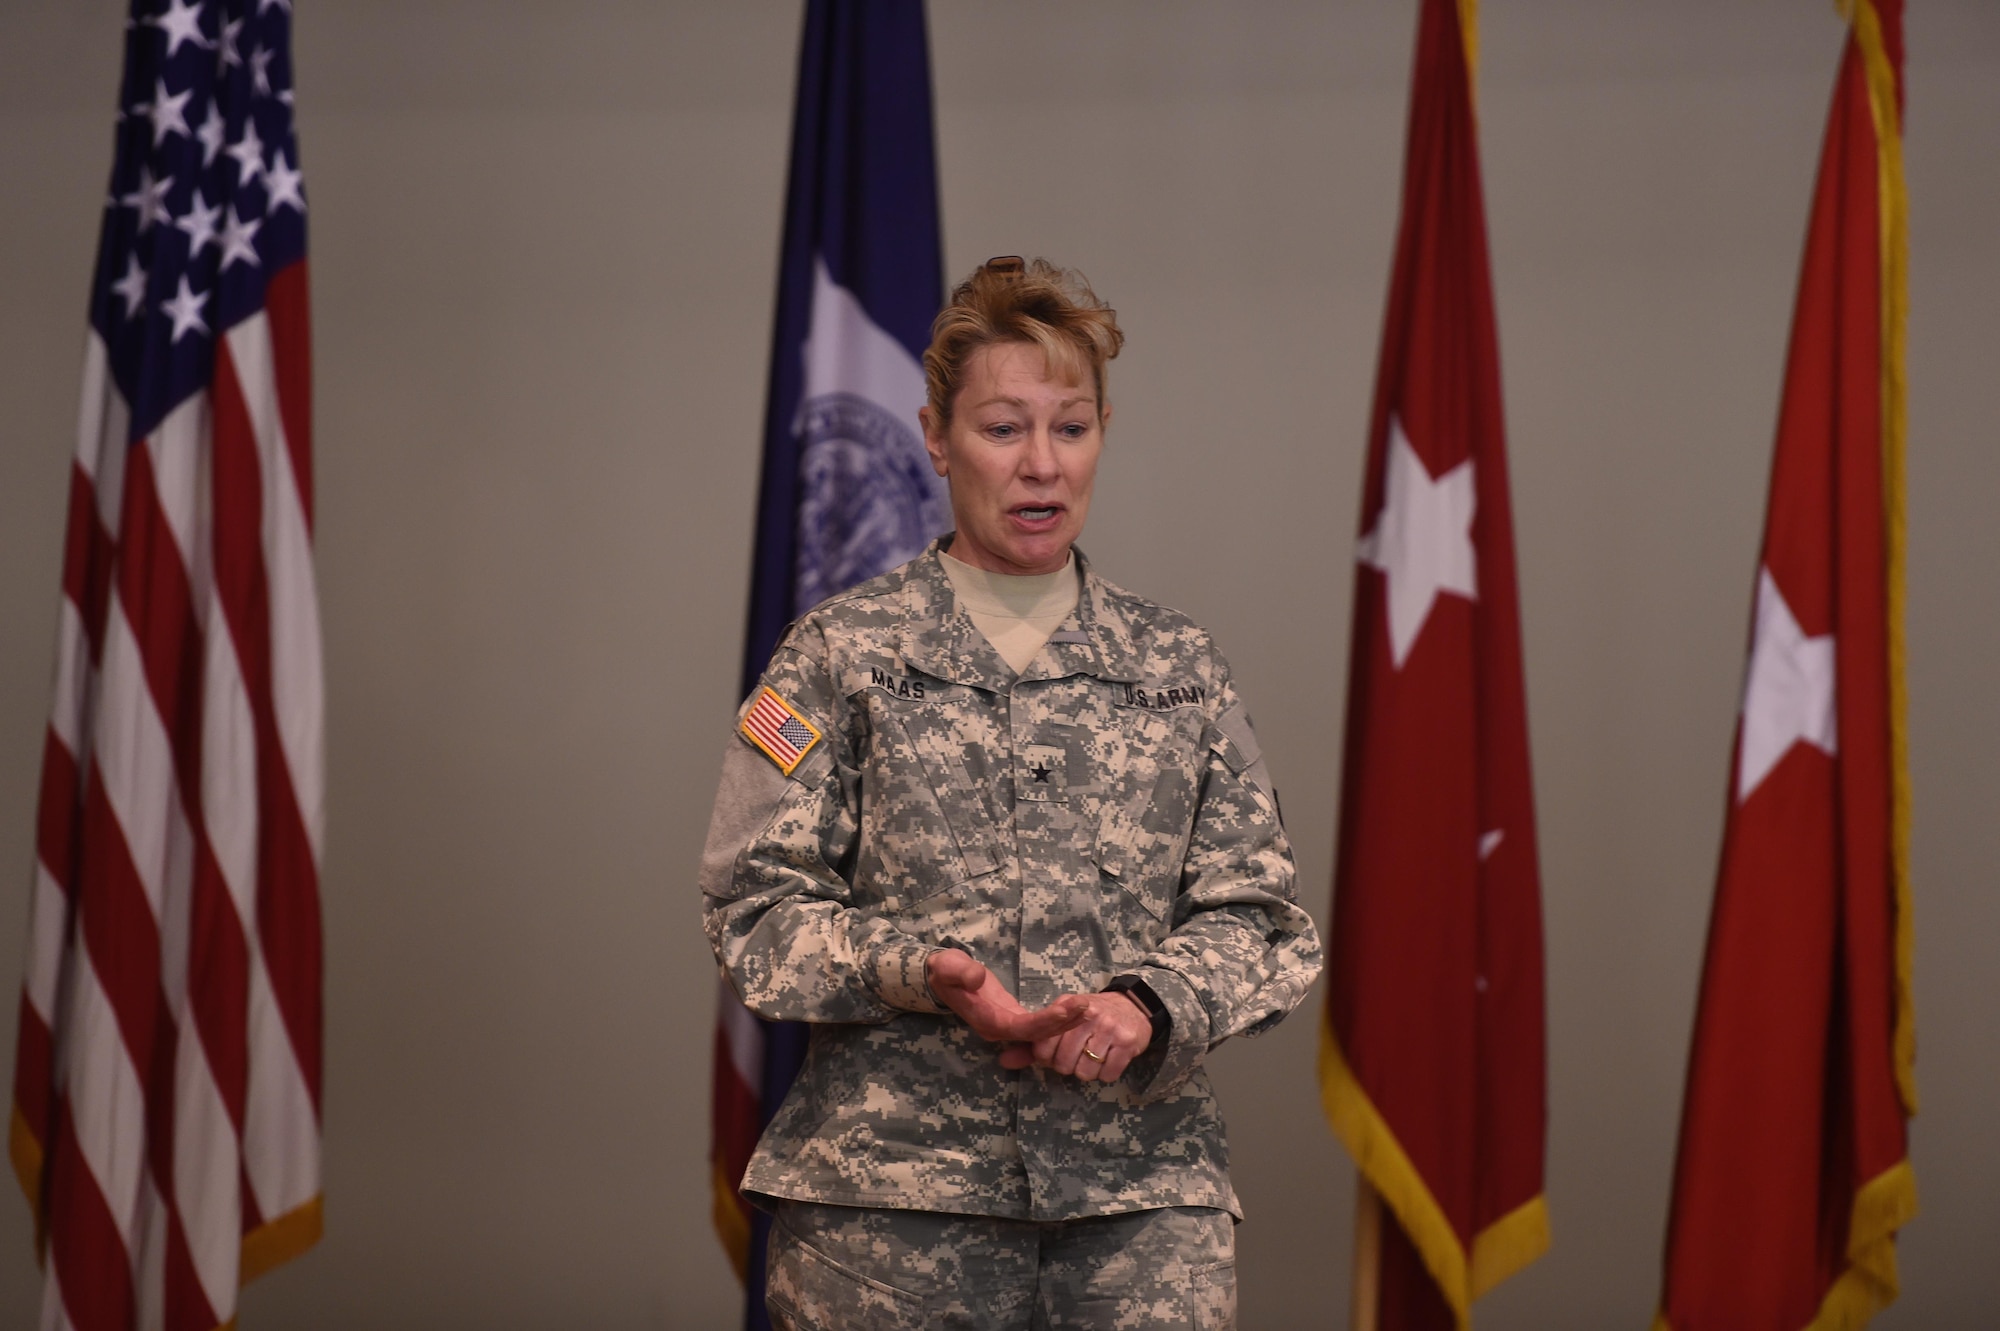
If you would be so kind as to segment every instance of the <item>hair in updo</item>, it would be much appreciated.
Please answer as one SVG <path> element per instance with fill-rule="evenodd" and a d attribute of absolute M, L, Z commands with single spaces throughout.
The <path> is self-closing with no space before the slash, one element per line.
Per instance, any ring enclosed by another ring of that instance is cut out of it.
<path fill-rule="evenodd" d="M 1102 415 L 1106 363 L 1118 354 L 1124 339 L 1113 309 L 1098 298 L 1082 275 L 1039 258 L 1026 262 L 1018 256 L 1002 256 L 989 260 L 958 286 L 933 323 L 930 344 L 923 357 L 929 405 L 938 425 L 948 424 L 966 366 L 977 349 L 1000 343 L 1026 343 L 1041 349 L 1051 378 L 1082 383 L 1087 368 Z"/>

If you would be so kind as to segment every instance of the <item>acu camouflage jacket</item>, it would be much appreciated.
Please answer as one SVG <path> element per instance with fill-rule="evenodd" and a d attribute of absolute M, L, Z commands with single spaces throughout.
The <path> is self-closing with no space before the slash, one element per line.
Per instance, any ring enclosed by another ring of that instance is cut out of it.
<path fill-rule="evenodd" d="M 706 930 L 725 974 L 749 1008 L 765 1018 L 815 1023 L 804 1069 L 758 1146 L 743 1185 L 750 1195 L 1054 1221 L 1176 1204 L 1238 1209 L 1203 1055 L 1226 1037 L 1265 1031 L 1300 1001 L 1322 965 L 1313 921 L 1296 903 L 1293 859 L 1247 714 L 1208 635 L 1183 616 L 1114 587 L 1085 565 L 1078 608 L 1018 677 L 957 605 L 936 545 L 914 561 L 811 610 L 783 638 L 728 747 L 701 872 Z M 998 1054 L 928 993 L 924 959 L 946 945 L 968 951 L 1031 1008 L 1135 972 L 1165 1001 L 1172 1029 L 1111 1085 L 999 1066 Z"/>

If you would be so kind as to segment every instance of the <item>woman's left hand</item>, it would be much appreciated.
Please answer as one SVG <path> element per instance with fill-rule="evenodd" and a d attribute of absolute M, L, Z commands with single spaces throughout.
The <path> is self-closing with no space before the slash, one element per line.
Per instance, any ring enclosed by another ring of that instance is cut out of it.
<path fill-rule="evenodd" d="M 1152 1034 L 1151 1019 L 1141 1006 L 1122 992 L 1080 995 L 1088 1013 L 1079 1024 L 1060 1034 L 1031 1044 L 1012 1045 L 1001 1053 L 1002 1066 L 1013 1068 L 1037 1065 L 1086 1081 L 1114 1082 L 1130 1063 L 1149 1046 Z"/>

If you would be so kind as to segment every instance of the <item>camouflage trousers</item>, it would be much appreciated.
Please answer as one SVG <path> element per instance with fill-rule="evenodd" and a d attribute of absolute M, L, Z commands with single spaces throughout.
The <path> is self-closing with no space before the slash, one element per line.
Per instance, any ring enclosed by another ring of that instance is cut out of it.
<path fill-rule="evenodd" d="M 1234 1221 L 1224 1210 L 1201 1207 L 1161 1208 L 1061 1222 L 1040 1222 L 920 1211 L 851 1207 L 780 1201 L 771 1234 L 766 1304 L 778 1331 L 897 1331 L 939 1328 L 962 1331 L 1227 1331 L 1235 1326 Z"/>

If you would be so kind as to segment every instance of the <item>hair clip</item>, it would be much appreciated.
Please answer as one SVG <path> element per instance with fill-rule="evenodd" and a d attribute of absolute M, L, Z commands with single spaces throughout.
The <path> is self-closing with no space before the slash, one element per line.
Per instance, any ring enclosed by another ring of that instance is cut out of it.
<path fill-rule="evenodd" d="M 982 267 L 985 271 L 996 276 L 1013 277 L 1020 277 L 1025 272 L 1025 260 L 1019 255 L 1004 255 L 989 258 Z"/>

